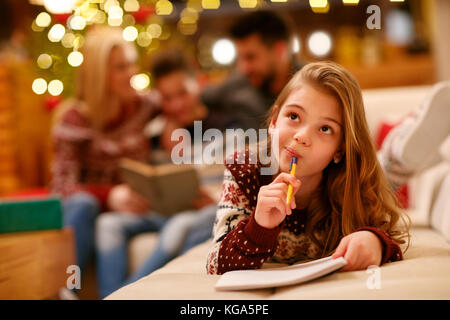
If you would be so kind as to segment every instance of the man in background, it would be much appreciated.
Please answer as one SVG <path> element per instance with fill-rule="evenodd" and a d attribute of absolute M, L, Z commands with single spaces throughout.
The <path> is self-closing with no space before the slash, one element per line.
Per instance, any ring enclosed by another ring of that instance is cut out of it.
<path fill-rule="evenodd" d="M 239 18 L 230 28 L 230 32 L 237 49 L 237 58 L 236 69 L 224 83 L 218 86 L 206 88 L 202 95 L 202 100 L 208 108 L 224 114 L 231 115 L 239 122 L 241 128 L 246 129 L 252 128 L 257 129 L 263 126 L 266 114 L 278 95 L 294 73 L 301 67 L 292 54 L 290 49 L 291 31 L 287 24 L 282 18 L 272 11 L 255 11 Z"/>

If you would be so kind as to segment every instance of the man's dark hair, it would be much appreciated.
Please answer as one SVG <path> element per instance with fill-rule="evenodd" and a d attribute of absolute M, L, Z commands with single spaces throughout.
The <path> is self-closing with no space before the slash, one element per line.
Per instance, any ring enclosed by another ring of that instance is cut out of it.
<path fill-rule="evenodd" d="M 280 40 L 288 41 L 290 36 L 290 31 L 285 20 L 273 11 L 262 10 L 249 13 L 237 19 L 230 29 L 231 36 L 236 39 L 243 39 L 253 34 L 258 34 L 264 43 L 269 46 Z"/>
<path fill-rule="evenodd" d="M 170 50 L 165 50 L 154 56 L 153 61 L 151 68 L 151 72 L 153 77 L 155 81 L 173 72 L 181 71 L 191 74 L 191 70 L 188 64 L 186 59 L 181 51 L 177 49 L 168 49 Z"/>

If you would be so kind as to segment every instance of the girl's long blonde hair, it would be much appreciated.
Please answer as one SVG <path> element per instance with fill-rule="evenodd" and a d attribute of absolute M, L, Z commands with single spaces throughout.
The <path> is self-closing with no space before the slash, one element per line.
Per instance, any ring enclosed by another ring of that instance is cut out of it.
<path fill-rule="evenodd" d="M 103 26 L 97 26 L 87 34 L 81 50 L 83 54 L 84 60 L 77 72 L 73 97 L 76 101 L 69 100 L 62 104 L 57 110 L 54 121 L 57 122 L 66 111 L 73 107 L 78 108 L 81 113 L 87 117 L 93 128 L 101 130 L 112 115 L 119 111 L 114 109 L 120 106 L 111 103 L 111 98 L 108 91 L 108 67 L 110 54 L 114 48 L 118 47 L 122 48 L 130 60 L 136 59 L 137 55 L 135 48 L 123 38 L 120 28 L 115 28 Z"/>
<path fill-rule="evenodd" d="M 358 228 L 368 226 L 380 228 L 386 232 L 399 244 L 404 244 L 407 237 L 409 246 L 409 230 L 410 222 L 409 218 L 399 207 L 395 196 L 386 179 L 382 169 L 377 159 L 375 148 L 367 126 L 361 90 L 357 81 L 350 73 L 341 66 L 332 62 L 309 63 L 296 73 L 280 94 L 269 112 L 268 123 L 277 118 L 282 106 L 290 94 L 304 84 L 308 84 L 319 90 L 334 96 L 341 105 L 344 121 L 344 134 L 345 154 L 338 164 L 332 162 L 324 169 L 322 183 L 308 206 L 308 222 L 306 226 L 306 231 L 314 242 L 322 249 L 322 256 L 329 255 L 337 246 L 341 238 L 353 232 Z M 321 231 L 326 237 L 318 237 L 316 231 Z"/>

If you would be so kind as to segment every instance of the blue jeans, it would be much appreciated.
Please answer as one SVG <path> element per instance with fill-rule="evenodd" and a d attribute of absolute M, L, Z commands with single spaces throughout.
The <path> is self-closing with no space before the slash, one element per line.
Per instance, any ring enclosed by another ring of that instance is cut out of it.
<path fill-rule="evenodd" d="M 184 253 L 193 247 L 211 238 L 214 221 L 216 216 L 217 205 L 211 205 L 196 211 L 188 211 L 180 213 L 170 219 L 161 231 L 156 247 L 151 255 L 135 274 L 131 275 L 129 279 L 126 281 L 125 285 L 134 282 L 158 269 L 174 258 Z"/>
<path fill-rule="evenodd" d="M 159 232 L 168 219 L 155 213 L 151 213 L 146 216 L 142 216 L 129 213 L 119 213 L 104 213 L 98 217 L 96 227 L 97 279 L 100 298 L 103 298 L 123 286 L 128 274 L 128 245 L 131 238 L 141 233 L 148 232 Z"/>
<path fill-rule="evenodd" d="M 78 192 L 64 199 L 62 203 L 63 215 L 63 222 L 64 226 L 72 227 L 74 231 L 77 263 L 81 270 L 84 270 L 88 263 L 94 252 L 95 230 L 95 220 L 100 211 L 100 205 L 97 199 L 91 194 L 84 192 Z"/>
<path fill-rule="evenodd" d="M 212 230 L 217 208 L 215 204 L 196 211 L 185 211 L 174 216 L 166 222 L 165 218 L 157 217 L 159 219 L 134 216 L 118 213 L 105 214 L 99 217 L 97 224 L 97 273 L 100 297 L 103 298 L 121 287 L 133 282 L 149 274 L 162 266 L 175 257 L 196 245 L 209 239 L 212 235 Z M 136 273 L 127 278 L 128 270 L 128 243 L 131 238 L 140 233 L 161 230 L 157 245 L 151 255 Z"/>

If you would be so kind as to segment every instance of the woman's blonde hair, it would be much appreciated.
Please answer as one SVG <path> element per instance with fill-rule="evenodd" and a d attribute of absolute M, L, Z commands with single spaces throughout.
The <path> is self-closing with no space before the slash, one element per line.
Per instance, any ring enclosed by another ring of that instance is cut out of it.
<path fill-rule="evenodd" d="M 308 210 L 308 222 L 306 226 L 306 231 L 312 239 L 322 250 L 322 256 L 329 255 L 337 246 L 341 238 L 353 232 L 358 228 L 368 226 L 380 228 L 386 232 L 399 244 L 405 243 L 404 238 L 408 238 L 409 247 L 409 218 L 398 206 L 396 197 L 388 183 L 377 159 L 376 152 L 367 124 L 361 90 L 357 81 L 348 71 L 338 64 L 331 62 L 318 62 L 308 64 L 295 74 L 279 95 L 269 112 L 268 124 L 277 118 L 282 106 L 290 94 L 305 84 L 310 85 L 319 90 L 336 98 L 342 109 L 344 133 L 343 137 L 344 155 L 338 164 L 330 163 L 324 170 L 322 183 L 310 203 Z M 325 238 L 317 237 L 317 230 L 324 232 Z"/>
<path fill-rule="evenodd" d="M 111 101 L 108 91 L 108 67 L 110 54 L 114 48 L 119 47 L 123 49 L 126 57 L 132 61 L 136 59 L 137 55 L 135 47 L 123 39 L 121 29 L 103 26 L 97 26 L 93 29 L 85 36 L 85 41 L 80 51 L 83 53 L 84 60 L 77 71 L 74 94 L 75 103 L 69 100 L 57 109 L 57 113 L 54 118 L 57 122 L 68 108 L 75 107 L 88 118 L 93 128 L 101 130 L 108 120 L 110 115 L 115 113 L 119 110 L 114 110 L 115 105 L 111 105 Z"/>

